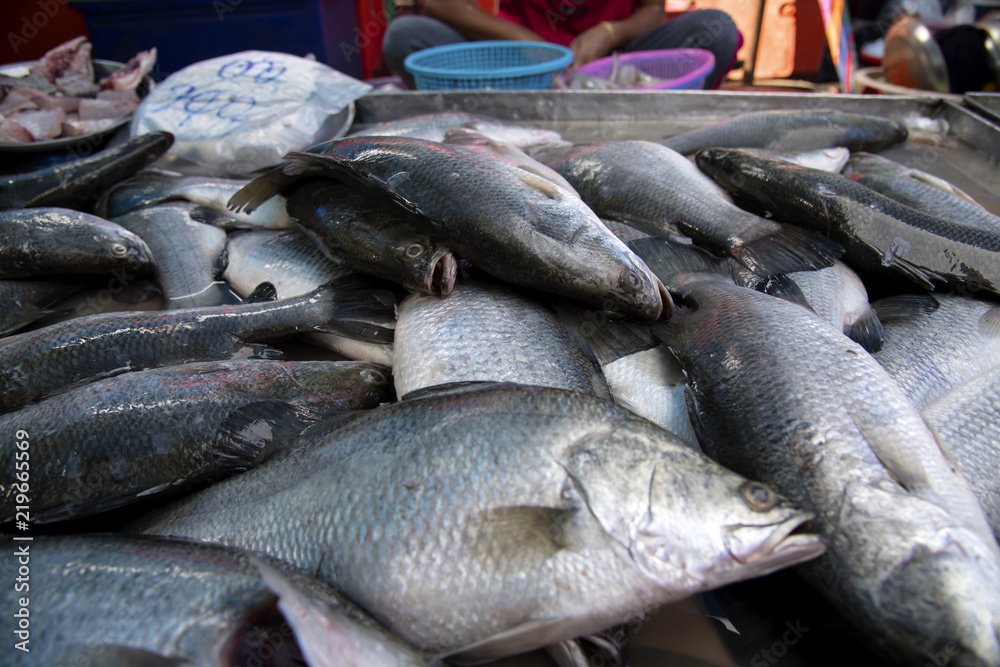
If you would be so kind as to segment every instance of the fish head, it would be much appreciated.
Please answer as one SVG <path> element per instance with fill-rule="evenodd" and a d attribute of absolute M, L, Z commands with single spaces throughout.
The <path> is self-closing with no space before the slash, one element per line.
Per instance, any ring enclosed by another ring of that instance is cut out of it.
<path fill-rule="evenodd" d="M 391 369 L 380 364 L 356 361 L 339 361 L 332 364 L 328 362 L 287 362 L 283 367 L 288 377 L 287 382 L 293 383 L 298 390 L 298 401 L 319 414 L 331 414 L 345 409 L 371 407 L 392 400 L 394 396 Z"/>
<path fill-rule="evenodd" d="M 407 280 L 402 284 L 410 290 L 437 296 L 447 296 L 452 290 L 455 283 L 458 263 L 450 249 L 428 237 L 408 238 L 394 245 L 393 255 Z"/>
<path fill-rule="evenodd" d="M 574 453 L 567 470 L 582 488 L 591 512 L 609 534 L 628 549 L 633 563 L 647 578 L 671 590 L 699 591 L 762 575 L 814 558 L 825 552 L 826 545 L 818 535 L 807 530 L 813 516 L 767 487 L 730 471 L 651 424 L 646 429 L 633 426 L 607 435 L 600 447 L 586 446 Z"/>
<path fill-rule="evenodd" d="M 138 236 L 122 229 L 122 232 L 109 238 L 104 248 L 104 254 L 116 262 L 126 271 L 130 270 L 147 274 L 155 264 L 155 260 L 150 249 L 144 241 Z"/>
<path fill-rule="evenodd" d="M 824 220 L 829 217 L 827 209 L 829 198 L 838 194 L 836 184 L 837 175 L 771 158 L 753 155 L 736 149 L 710 148 L 699 151 L 696 155 L 697 166 L 723 188 L 732 193 L 743 202 L 761 209 L 761 213 L 780 214 L 783 221 Z"/>
<path fill-rule="evenodd" d="M 668 318 L 674 310 L 673 300 L 663 282 L 650 270 L 639 256 L 629 251 L 620 265 L 610 267 L 608 279 L 614 287 L 609 294 L 606 302 L 602 304 L 603 309 L 617 315 L 647 320 Z"/>

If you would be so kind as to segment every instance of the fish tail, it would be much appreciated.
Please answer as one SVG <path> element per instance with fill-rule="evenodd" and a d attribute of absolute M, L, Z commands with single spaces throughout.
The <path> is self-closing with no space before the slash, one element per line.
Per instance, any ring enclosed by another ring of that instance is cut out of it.
<path fill-rule="evenodd" d="M 732 275 L 726 260 L 719 258 L 696 246 L 674 243 L 664 238 L 650 237 L 632 241 L 627 244 L 646 264 L 649 269 L 653 272 L 668 289 L 679 289 L 681 275 L 696 273 L 721 275 L 732 281 Z"/>
<path fill-rule="evenodd" d="M 250 182 L 234 194 L 227 203 L 227 207 L 232 211 L 250 213 L 276 195 L 282 192 L 293 183 L 299 180 L 299 176 L 287 174 L 283 171 L 286 165 L 279 165 Z"/>
<path fill-rule="evenodd" d="M 741 246 L 729 250 L 732 256 L 757 275 L 765 276 L 826 268 L 833 265 L 833 260 L 842 257 L 845 251 L 840 244 L 813 231 L 789 225 L 781 224 L 775 232 L 751 241 Z"/>
<path fill-rule="evenodd" d="M 870 353 L 875 353 L 881 349 L 884 337 L 884 329 L 882 323 L 874 309 L 870 309 L 851 325 L 845 327 L 844 333 Z"/>

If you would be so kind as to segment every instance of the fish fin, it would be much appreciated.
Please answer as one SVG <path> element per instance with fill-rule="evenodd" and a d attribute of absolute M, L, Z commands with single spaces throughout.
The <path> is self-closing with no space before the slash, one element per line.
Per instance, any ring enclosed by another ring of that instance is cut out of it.
<path fill-rule="evenodd" d="M 982 315 L 979 319 L 978 324 L 978 330 L 984 336 L 994 338 L 1000 338 L 1000 306 L 995 306 Z"/>
<path fill-rule="evenodd" d="M 611 322 L 598 311 L 588 310 L 567 301 L 555 301 L 554 306 L 556 313 L 562 321 L 572 340 L 591 361 L 603 366 L 616 360 L 654 347 L 658 344 L 649 331 L 648 324 L 641 322 L 624 321 L 620 322 Z"/>
<path fill-rule="evenodd" d="M 786 275 L 770 275 L 759 280 L 756 284 L 752 285 L 753 289 L 801 306 L 815 313 L 814 309 L 805 297 L 797 283 Z"/>
<path fill-rule="evenodd" d="M 188 216 L 191 220 L 223 229 L 234 229 L 238 227 L 240 223 L 232 216 L 220 211 L 207 207 L 198 205 L 194 207 L 188 212 Z"/>
<path fill-rule="evenodd" d="M 781 223 L 779 231 L 730 250 L 735 258 L 755 273 L 762 276 L 825 268 L 833 265 L 833 260 L 843 256 L 844 250 L 840 244 L 811 230 Z"/>
<path fill-rule="evenodd" d="M 6 336 L 46 316 L 58 311 L 40 308 L 33 304 L 28 304 L 19 309 L 6 328 L 0 330 L 0 337 Z"/>
<path fill-rule="evenodd" d="M 273 168 L 244 186 L 234 194 L 226 204 L 230 211 L 250 213 L 276 195 L 281 193 L 290 185 L 300 179 L 296 175 L 287 173 L 282 169 L 288 167 L 284 164 Z"/>
<path fill-rule="evenodd" d="M 729 267 L 725 260 L 717 257 L 696 246 L 673 243 L 666 239 L 654 237 L 632 240 L 626 245 L 639 256 L 668 289 L 674 288 L 677 282 L 676 278 L 681 275 L 691 273 L 712 273 L 732 278 Z"/>
<path fill-rule="evenodd" d="M 286 446 L 295 440 L 307 426 L 319 420 L 319 416 L 309 411 L 279 400 L 253 402 L 231 412 L 218 429 L 219 437 L 216 446 L 207 446 L 205 454 L 219 467 L 214 470 L 216 474 L 239 472 L 255 467 L 261 463 L 276 450 Z"/>
<path fill-rule="evenodd" d="M 91 667 L 181 667 L 194 664 L 188 661 L 178 658 L 171 658 L 138 648 L 123 645 L 105 644 L 94 646 L 75 647 L 72 652 L 75 657 L 75 662 L 81 660 Z"/>
<path fill-rule="evenodd" d="M 883 344 L 884 330 L 882 323 L 874 309 L 870 308 L 856 321 L 845 327 L 844 333 L 870 353 L 874 353 L 880 350 Z"/>
<path fill-rule="evenodd" d="M 870 304 L 882 323 L 927 315 L 934 312 L 941 306 L 938 300 L 930 294 L 903 294 L 884 298 Z"/>
<path fill-rule="evenodd" d="M 339 336 L 343 338 L 377 344 L 391 345 L 394 340 L 394 329 L 365 321 L 358 321 L 342 319 L 328 322 L 324 324 L 313 327 L 315 331 Z"/>
<path fill-rule="evenodd" d="M 275 286 L 270 282 L 262 282 L 241 302 L 245 304 L 262 303 L 277 300 L 277 294 Z"/>
<path fill-rule="evenodd" d="M 588 667 L 590 664 L 583 648 L 576 639 L 570 639 L 546 646 L 545 651 L 559 667 Z"/>
<path fill-rule="evenodd" d="M 936 283 L 941 283 L 946 282 L 946 278 L 940 274 L 915 264 L 901 257 L 894 256 L 889 265 L 899 270 L 916 283 L 921 286 L 931 290 L 935 289 Z"/>
<path fill-rule="evenodd" d="M 394 331 L 390 324 L 395 322 L 395 312 L 397 297 L 391 290 L 383 288 L 369 278 L 356 274 L 350 274 L 334 280 L 318 288 L 317 293 L 323 294 L 330 293 L 334 304 L 329 321 L 315 323 L 311 328 L 315 331 L 335 334 L 359 340 L 392 343 Z"/>
<path fill-rule="evenodd" d="M 596 664 L 612 667 L 622 667 L 627 664 L 623 652 L 626 635 L 624 626 L 620 626 L 608 630 L 545 646 L 546 653 L 556 662 L 559 667 L 589 667 Z"/>
<path fill-rule="evenodd" d="M 530 553 L 542 558 L 548 558 L 567 547 L 565 529 L 576 513 L 575 509 L 534 506 L 512 506 L 486 510 L 478 513 L 475 526 L 471 530 L 478 531 L 485 539 L 476 543 L 509 545 L 520 553 Z"/>
<path fill-rule="evenodd" d="M 108 370 L 100 373 L 55 389 L 45 394 L 37 400 L 42 401 L 52 397 L 61 395 L 86 385 L 102 380 L 107 379 L 134 370 L 131 366 L 124 366 L 117 368 Z"/>
<path fill-rule="evenodd" d="M 893 425 L 880 422 L 870 415 L 851 411 L 850 416 L 862 437 L 872 451 L 893 479 L 909 492 L 916 492 L 930 487 L 930 480 L 920 458 L 912 456 L 906 450 L 907 444 L 898 441 L 893 434 Z"/>
<path fill-rule="evenodd" d="M 523 653 L 528 650 L 557 643 L 564 640 L 567 630 L 579 621 L 576 615 L 562 616 L 528 621 L 505 631 L 450 652 L 440 657 L 445 659 L 447 664 L 462 665 L 472 665 L 490 661 L 501 657 Z M 580 615 L 586 614 L 588 610 L 581 610 Z"/>
<path fill-rule="evenodd" d="M 512 168 L 513 174 L 523 183 L 546 197 L 554 200 L 565 199 L 566 191 L 548 178 L 526 169 L 521 166 Z"/>
<path fill-rule="evenodd" d="M 511 383 L 491 381 L 462 381 L 447 383 L 420 388 L 408 392 L 399 398 L 399 400 L 417 400 L 430 397 L 437 397 L 451 395 L 458 395 L 483 387 L 494 386 L 498 387 L 507 385 Z"/>

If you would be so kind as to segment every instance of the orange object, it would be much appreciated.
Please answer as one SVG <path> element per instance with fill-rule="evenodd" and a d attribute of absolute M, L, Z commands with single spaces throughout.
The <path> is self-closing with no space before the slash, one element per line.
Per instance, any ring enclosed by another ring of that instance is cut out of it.
<path fill-rule="evenodd" d="M 826 42 L 823 24 L 817 0 L 695 0 L 692 9 L 716 9 L 727 12 L 733 19 L 744 38 L 744 44 L 737 57 L 745 62 L 749 56 L 756 29 L 756 22 L 760 1 L 765 2 L 754 76 L 760 79 L 789 77 L 793 75 L 813 75 L 819 71 Z"/>
<path fill-rule="evenodd" d="M 495 16 L 499 14 L 499 0 L 475 0 L 476 4 L 478 4 L 485 12 L 490 13 Z"/>

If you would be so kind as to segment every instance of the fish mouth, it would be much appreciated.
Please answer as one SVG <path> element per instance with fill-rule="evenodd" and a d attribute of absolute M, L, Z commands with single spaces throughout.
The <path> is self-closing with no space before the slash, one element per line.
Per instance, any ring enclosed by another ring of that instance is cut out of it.
<path fill-rule="evenodd" d="M 675 310 L 675 305 L 669 291 L 660 279 L 654 276 L 654 278 L 661 301 L 662 307 L 659 317 L 656 319 L 664 320 L 669 319 Z"/>
<path fill-rule="evenodd" d="M 768 526 L 740 525 L 730 528 L 726 538 L 726 543 L 734 560 L 743 565 L 757 566 L 764 572 L 769 572 L 820 556 L 826 551 L 827 544 L 816 531 L 812 521 L 814 515 L 807 513 L 798 513 L 782 522 Z M 746 549 L 752 542 L 743 543 L 744 534 L 752 539 L 753 534 L 762 530 L 771 531 L 766 540 L 755 547 Z M 744 549 L 738 548 L 742 544 Z"/>
<path fill-rule="evenodd" d="M 425 285 L 426 290 L 430 295 L 441 296 L 447 296 L 452 290 L 455 284 L 457 269 L 457 263 L 452 252 L 444 252 L 435 260 L 433 270 L 426 280 Z"/>

